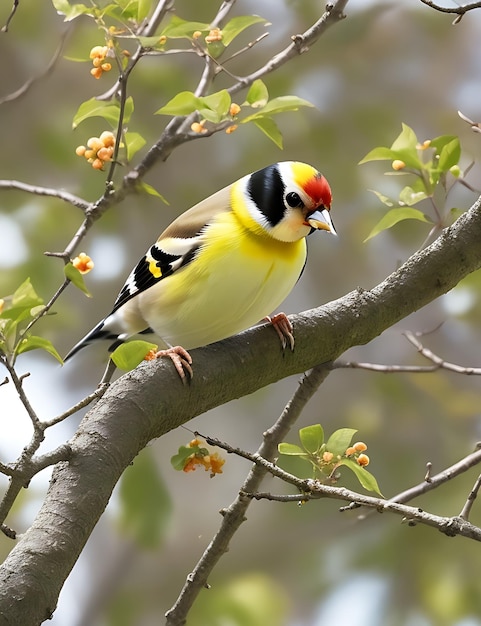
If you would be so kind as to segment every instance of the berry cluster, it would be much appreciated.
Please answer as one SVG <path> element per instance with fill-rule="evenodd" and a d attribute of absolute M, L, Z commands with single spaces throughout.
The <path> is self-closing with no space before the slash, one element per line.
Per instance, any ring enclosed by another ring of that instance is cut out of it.
<path fill-rule="evenodd" d="M 207 120 L 204 119 L 199 122 L 193 122 L 191 125 L 191 129 L 194 133 L 203 134 L 207 132 L 205 125 Z M 232 120 L 235 120 L 241 109 L 239 105 L 235 103 L 231 103 L 229 110 L 229 115 Z M 227 134 L 231 134 L 233 132 L 238 128 L 238 124 L 232 124 L 226 128 L 225 131 Z"/>
<path fill-rule="evenodd" d="M 93 67 L 90 71 L 91 75 L 96 79 L 100 79 L 104 72 L 109 72 L 112 68 L 112 64 L 105 60 L 109 54 L 110 50 L 109 46 L 94 46 L 91 50 L 89 55 L 92 60 Z"/>
<path fill-rule="evenodd" d="M 81 145 L 76 148 L 76 155 L 85 157 L 94 169 L 102 170 L 105 162 L 111 161 L 114 151 L 116 138 L 114 134 L 109 131 L 105 131 L 98 137 L 91 137 L 88 141 L 86 146 Z"/>
<path fill-rule="evenodd" d="M 346 449 L 345 456 L 354 459 L 362 468 L 368 465 L 370 461 L 369 457 L 364 453 L 367 449 L 367 445 L 363 442 L 358 442 Z"/>
<path fill-rule="evenodd" d="M 222 473 L 222 467 L 226 461 L 220 457 L 218 453 L 209 453 L 208 449 L 200 446 L 203 442 L 196 438 L 189 443 L 187 447 L 193 448 L 194 450 L 192 455 L 188 457 L 183 468 L 183 472 L 188 472 L 195 471 L 196 467 L 199 466 L 204 467 L 205 471 L 209 471 L 210 469 L 211 476 Z"/>

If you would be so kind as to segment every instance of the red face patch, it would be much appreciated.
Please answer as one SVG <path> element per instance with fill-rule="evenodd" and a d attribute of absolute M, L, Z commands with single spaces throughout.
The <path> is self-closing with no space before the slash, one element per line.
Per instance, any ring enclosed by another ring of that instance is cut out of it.
<path fill-rule="evenodd" d="M 316 206 L 322 205 L 329 209 L 332 202 L 332 193 L 329 184 L 324 176 L 320 174 L 317 174 L 305 183 L 303 186 L 304 191 L 311 197 Z"/>

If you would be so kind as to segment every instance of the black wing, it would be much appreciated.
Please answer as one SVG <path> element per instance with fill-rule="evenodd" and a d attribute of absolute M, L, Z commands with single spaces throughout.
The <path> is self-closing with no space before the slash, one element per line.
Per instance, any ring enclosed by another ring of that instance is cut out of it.
<path fill-rule="evenodd" d="M 201 244 L 192 239 L 190 247 L 182 254 L 175 254 L 169 253 L 162 249 L 159 242 L 156 243 L 152 246 L 130 274 L 120 292 L 116 300 L 112 313 L 116 311 L 129 300 L 136 295 L 148 289 L 186 265 L 194 259 Z"/>

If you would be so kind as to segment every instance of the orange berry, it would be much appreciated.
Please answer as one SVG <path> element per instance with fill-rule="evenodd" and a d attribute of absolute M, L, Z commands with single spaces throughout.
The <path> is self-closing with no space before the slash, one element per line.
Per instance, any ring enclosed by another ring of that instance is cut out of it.
<path fill-rule="evenodd" d="M 205 130 L 204 126 L 202 122 L 193 122 L 191 125 L 191 130 L 196 133 L 200 133 L 198 134 L 205 132 Z"/>
<path fill-rule="evenodd" d="M 92 68 L 90 71 L 91 75 L 96 79 L 100 79 L 102 75 L 103 71 L 100 67 L 96 68 Z"/>
<path fill-rule="evenodd" d="M 148 351 L 146 355 L 144 356 L 144 360 L 147 361 L 156 360 L 157 350 L 153 348 L 152 349 Z"/>
<path fill-rule="evenodd" d="M 105 131 L 103 132 L 102 132 L 99 138 L 102 143 L 104 147 L 114 146 L 115 144 L 115 135 L 110 131 Z"/>
<path fill-rule="evenodd" d="M 431 140 L 425 140 L 422 144 L 418 143 L 415 147 L 419 150 L 425 150 L 430 147 L 431 143 Z"/>
<path fill-rule="evenodd" d="M 80 146 L 78 146 L 75 151 L 77 156 L 84 156 L 86 151 L 86 147 L 82 145 Z"/>
<path fill-rule="evenodd" d="M 238 127 L 238 125 L 234 124 L 226 128 L 225 132 L 227 133 L 225 134 L 232 134 Z"/>
<path fill-rule="evenodd" d="M 353 446 L 350 447 L 349 446 L 345 453 L 346 458 L 347 457 L 352 456 L 356 452 Z"/>
<path fill-rule="evenodd" d="M 205 38 L 206 43 L 211 43 L 215 42 L 222 41 L 223 37 L 222 31 L 218 28 L 213 28 L 215 29 L 211 29 L 209 33 Z"/>
<path fill-rule="evenodd" d="M 370 461 L 369 457 L 365 454 L 360 454 L 358 458 L 356 460 L 359 465 L 363 467 L 367 466 L 368 465 Z"/>
<path fill-rule="evenodd" d="M 222 467 L 225 463 L 225 460 L 220 457 L 216 452 L 211 455 L 210 462 L 211 476 L 214 476 L 215 474 L 219 474 L 223 472 Z"/>
<path fill-rule="evenodd" d="M 331 462 L 334 456 L 332 452 L 326 451 L 323 453 L 322 460 L 327 463 Z"/>
<path fill-rule="evenodd" d="M 367 445 L 363 442 L 358 442 L 354 444 L 353 443 L 353 448 L 354 448 L 356 452 L 363 452 L 367 449 Z"/>
<path fill-rule="evenodd" d="M 94 169 L 101 170 L 103 169 L 104 162 L 101 160 L 97 158 L 92 161 L 92 166 Z"/>
<path fill-rule="evenodd" d="M 406 166 L 405 162 L 401 160 L 397 159 L 395 159 L 392 163 L 392 169 L 396 171 L 398 171 L 404 169 Z"/>
<path fill-rule="evenodd" d="M 239 105 L 235 103 L 231 103 L 229 110 L 229 114 L 233 117 L 235 117 L 241 111 L 241 107 Z"/>
<path fill-rule="evenodd" d="M 97 153 L 97 158 L 105 162 L 105 161 L 109 161 L 111 160 L 112 152 L 110 148 L 102 147 Z"/>
<path fill-rule="evenodd" d="M 100 138 L 96 137 L 92 137 L 88 139 L 87 143 L 87 147 L 96 152 L 101 148 L 105 146 L 104 145 Z"/>
<path fill-rule="evenodd" d="M 93 159 L 95 156 L 96 154 L 97 153 L 93 150 L 90 149 L 85 151 L 84 155 L 86 159 Z"/>
<path fill-rule="evenodd" d="M 105 57 L 104 51 L 103 53 L 104 47 L 102 46 L 94 46 L 91 50 L 89 55 L 91 59 L 93 59 L 97 57 Z"/>
<path fill-rule="evenodd" d="M 101 69 L 106 72 L 108 72 L 112 69 L 112 65 L 109 63 L 104 63 L 101 65 Z"/>

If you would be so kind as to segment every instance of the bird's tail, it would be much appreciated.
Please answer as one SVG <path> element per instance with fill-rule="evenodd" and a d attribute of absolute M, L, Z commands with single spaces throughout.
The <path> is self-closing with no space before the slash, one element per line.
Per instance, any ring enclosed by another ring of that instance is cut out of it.
<path fill-rule="evenodd" d="M 96 326 L 72 348 L 64 358 L 64 363 L 83 348 L 99 340 L 107 340 L 112 342 L 108 349 L 110 352 L 123 342 L 126 336 L 125 332 L 119 329 L 117 325 L 112 323 L 113 321 L 113 316 L 109 316 L 103 320 Z"/>

